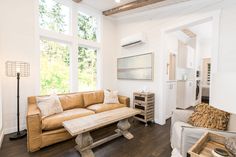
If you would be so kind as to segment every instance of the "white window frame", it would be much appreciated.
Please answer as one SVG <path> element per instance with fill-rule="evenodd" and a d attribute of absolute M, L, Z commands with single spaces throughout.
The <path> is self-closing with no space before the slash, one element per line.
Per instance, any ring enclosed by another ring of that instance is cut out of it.
<path fill-rule="evenodd" d="M 97 50 L 97 79 L 96 83 L 97 85 L 97 89 L 101 88 L 101 52 L 102 45 L 101 47 L 102 27 L 102 14 L 96 10 L 87 6 L 83 4 L 78 4 L 72 1 L 64 0 L 53 0 L 60 3 L 70 8 L 69 34 L 60 33 L 47 30 L 40 28 L 39 21 L 39 0 L 37 0 L 36 7 L 35 22 L 37 30 L 36 31 L 36 37 L 37 41 L 36 45 L 36 50 L 38 53 L 38 59 L 39 57 L 38 66 L 38 82 L 39 82 L 36 88 L 36 92 L 40 95 L 40 89 L 41 85 L 40 78 L 40 53 L 41 55 L 40 46 L 40 39 L 44 39 L 69 45 L 70 55 L 70 77 L 69 75 L 70 81 L 69 83 L 70 87 L 70 92 L 75 92 L 79 91 L 78 78 L 78 48 L 79 46 L 83 47 L 92 48 Z M 79 11 L 92 16 L 95 17 L 98 23 L 98 29 L 96 33 L 97 37 L 97 41 L 90 41 L 78 38 L 78 27 L 77 29 L 78 23 L 77 19 L 78 13 Z"/>

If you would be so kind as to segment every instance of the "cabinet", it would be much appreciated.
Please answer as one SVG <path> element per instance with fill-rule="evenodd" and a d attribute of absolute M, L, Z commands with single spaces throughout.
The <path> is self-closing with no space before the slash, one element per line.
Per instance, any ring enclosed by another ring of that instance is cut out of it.
<path fill-rule="evenodd" d="M 168 80 L 175 80 L 176 78 L 176 55 L 174 53 L 170 53 L 169 56 L 169 60 L 167 64 L 167 70 Z"/>
<path fill-rule="evenodd" d="M 154 121 L 154 111 L 155 97 L 154 93 L 149 93 L 141 92 L 139 93 L 133 93 L 133 105 L 135 109 L 137 109 L 141 110 L 141 113 L 137 115 L 134 116 L 134 118 L 138 120 L 146 123 L 146 126 L 148 121 Z"/>
<path fill-rule="evenodd" d="M 176 103 L 177 108 L 185 109 L 191 106 L 194 106 L 195 105 L 194 96 L 194 86 L 193 81 L 178 81 L 177 84 L 177 105 Z"/>
<path fill-rule="evenodd" d="M 167 82 L 166 85 L 166 119 L 170 118 L 173 110 L 176 109 L 176 97 L 177 89 L 176 82 Z"/>
<path fill-rule="evenodd" d="M 194 68 L 194 64 L 195 52 L 193 48 L 187 45 L 180 41 L 179 40 L 178 47 L 178 67 L 181 68 L 185 68 L 192 69 Z"/>
<path fill-rule="evenodd" d="M 187 47 L 187 68 L 192 69 L 194 68 L 194 60 L 195 56 L 194 58 L 195 53 L 194 55 L 194 49 L 192 47 L 188 46 Z"/>

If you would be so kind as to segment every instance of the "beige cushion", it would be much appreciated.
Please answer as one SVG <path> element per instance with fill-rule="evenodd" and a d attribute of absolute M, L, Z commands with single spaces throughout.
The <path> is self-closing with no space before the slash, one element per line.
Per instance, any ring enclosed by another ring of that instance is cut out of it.
<path fill-rule="evenodd" d="M 118 91 L 112 91 L 104 90 L 104 104 L 118 104 L 119 103 L 118 96 Z"/>
<path fill-rule="evenodd" d="M 94 104 L 103 103 L 104 98 L 104 94 L 103 90 L 98 91 L 85 93 L 83 93 L 84 105 L 86 107 L 87 107 Z"/>
<path fill-rule="evenodd" d="M 92 105 L 86 108 L 93 111 L 97 113 L 106 111 L 116 109 L 117 108 L 126 107 L 126 105 L 122 104 L 96 104 Z"/>
<path fill-rule="evenodd" d="M 42 120 L 42 129 L 45 130 L 50 130 L 62 128 L 62 122 L 73 119 L 90 115 L 95 114 L 93 111 L 81 108 L 77 108 L 75 109 L 67 110 L 61 113 L 47 117 Z"/>
<path fill-rule="evenodd" d="M 75 108 L 83 108 L 84 106 L 83 97 L 82 93 L 73 93 L 75 94 L 71 94 L 63 95 L 59 96 L 59 98 L 61 102 L 63 109 L 63 110 L 67 110 Z"/>
<path fill-rule="evenodd" d="M 41 112 L 42 118 L 45 118 L 46 117 L 54 114 L 63 112 L 63 109 L 59 100 L 58 96 L 55 94 L 50 95 L 52 96 L 44 97 L 38 97 L 36 98 L 37 102 L 37 105 Z"/>
<path fill-rule="evenodd" d="M 197 105 L 194 112 L 189 118 L 188 122 L 192 125 L 196 127 L 201 127 L 213 129 L 223 130 L 227 130 L 228 122 L 229 122 L 230 114 L 221 110 L 215 108 L 207 104 L 200 104 L 198 105 Z"/>

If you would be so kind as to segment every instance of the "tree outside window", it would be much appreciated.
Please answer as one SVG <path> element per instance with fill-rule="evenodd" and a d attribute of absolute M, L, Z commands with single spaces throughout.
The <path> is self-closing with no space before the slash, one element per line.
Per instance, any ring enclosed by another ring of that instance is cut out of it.
<path fill-rule="evenodd" d="M 69 26 L 70 10 L 69 8 L 53 0 L 40 0 L 39 3 L 39 10 L 40 14 L 39 21 L 40 28 L 55 32 L 68 34 L 69 32 Z"/>
<path fill-rule="evenodd" d="M 89 91 L 94 90 L 96 89 L 97 81 L 97 50 L 89 48 L 81 47 L 79 47 L 78 50 L 78 62 L 79 64 L 78 69 L 78 73 L 79 91 Z"/>
<path fill-rule="evenodd" d="M 51 40 L 41 39 L 40 44 L 41 53 L 40 62 L 40 74 L 41 94 L 50 94 L 53 90 L 57 93 L 66 93 L 70 91 L 70 86 L 74 86 L 69 83 L 70 72 L 70 68 L 75 68 L 70 66 L 70 53 L 78 53 L 78 78 L 77 80 L 79 85 L 78 89 L 81 91 L 94 90 L 96 89 L 97 79 L 97 49 L 87 48 L 91 46 L 79 47 L 77 52 L 69 52 L 69 46 L 71 45 L 61 43 Z M 63 5 L 57 1 L 51 0 L 39 0 L 39 24 L 41 29 L 50 31 L 58 33 L 68 34 L 70 29 L 70 13 L 72 8 Z M 78 26 L 77 33 L 73 32 L 72 33 L 73 36 L 77 36 L 82 39 L 96 42 L 98 37 L 97 38 L 98 25 L 97 20 L 95 17 L 85 14 L 81 12 L 78 12 L 77 16 L 77 20 Z M 55 39 L 58 40 L 63 41 L 63 39 Z M 78 42 L 77 40 L 72 42 Z"/>
<path fill-rule="evenodd" d="M 79 38 L 92 41 L 97 41 L 97 21 L 95 17 L 87 15 L 81 12 L 79 12 L 78 15 L 78 34 Z"/>
<path fill-rule="evenodd" d="M 70 68 L 69 70 L 70 65 L 69 58 L 69 48 L 67 45 L 47 40 L 41 40 L 40 45 L 41 52 L 40 63 L 40 74 L 41 90 L 41 94 L 49 94 L 54 92 L 59 93 L 68 93 L 70 89 L 69 86 L 69 80 L 70 72 L 69 74 Z"/>

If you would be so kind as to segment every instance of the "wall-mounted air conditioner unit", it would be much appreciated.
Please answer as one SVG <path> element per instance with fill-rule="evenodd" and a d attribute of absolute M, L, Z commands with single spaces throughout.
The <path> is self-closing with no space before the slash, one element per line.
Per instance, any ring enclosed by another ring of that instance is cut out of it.
<path fill-rule="evenodd" d="M 140 34 L 135 34 L 124 38 L 122 39 L 121 40 L 120 45 L 121 43 L 121 47 L 129 47 L 144 43 L 146 42 L 146 35 L 143 33 L 138 33 Z"/>

